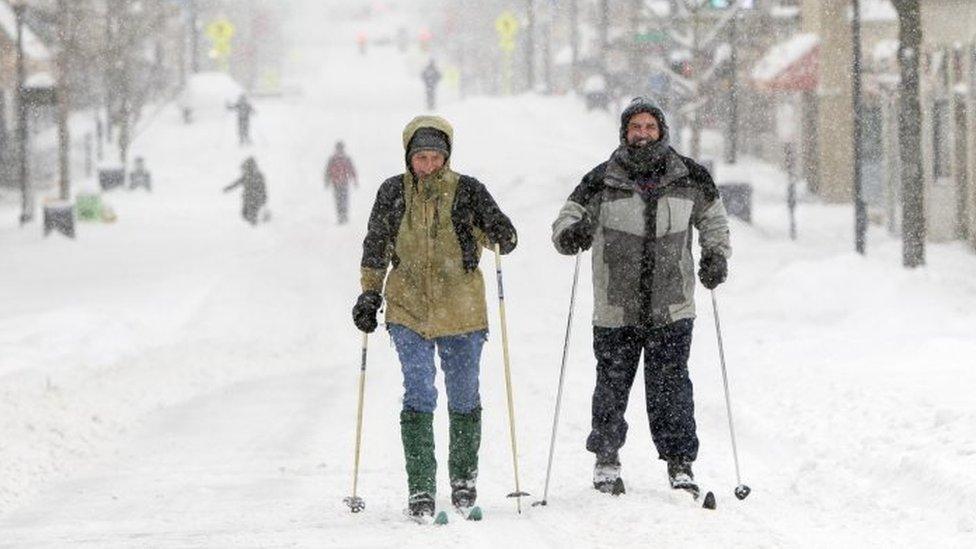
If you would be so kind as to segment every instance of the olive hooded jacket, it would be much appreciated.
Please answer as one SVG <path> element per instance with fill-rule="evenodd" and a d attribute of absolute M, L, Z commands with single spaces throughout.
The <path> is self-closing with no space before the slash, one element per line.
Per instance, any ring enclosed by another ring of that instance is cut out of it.
<path fill-rule="evenodd" d="M 429 339 L 487 329 L 487 315 L 484 280 L 478 267 L 482 246 L 491 247 L 498 242 L 502 253 L 508 253 L 516 247 L 517 235 L 511 221 L 500 209 L 483 184 L 473 178 L 451 171 L 449 157 L 443 168 L 424 179 L 414 177 L 405 153 L 406 171 L 385 181 L 380 187 L 371 213 L 364 243 L 361 267 L 362 290 L 384 293 L 386 302 L 386 324 L 401 324 Z M 453 128 L 445 119 L 432 116 L 420 116 L 411 121 L 403 131 L 403 144 L 406 152 L 416 131 L 422 127 L 433 128 L 446 134 L 449 147 L 453 147 Z"/>

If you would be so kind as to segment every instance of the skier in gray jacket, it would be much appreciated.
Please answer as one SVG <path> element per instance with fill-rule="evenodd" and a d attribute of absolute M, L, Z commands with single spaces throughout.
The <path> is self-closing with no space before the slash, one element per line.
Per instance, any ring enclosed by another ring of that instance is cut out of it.
<path fill-rule="evenodd" d="M 726 210 L 707 169 L 671 148 L 664 112 L 644 98 L 637 98 L 621 113 L 620 144 L 608 160 L 589 172 L 571 194 L 553 224 L 552 239 L 558 252 L 569 256 L 591 248 L 594 297 L 593 342 L 597 365 L 597 380 L 592 402 L 592 429 L 585 446 L 597 456 L 593 480 L 596 490 L 616 495 L 624 492 L 618 452 L 625 442 L 628 426 L 623 416 L 643 351 L 647 415 L 659 459 L 666 461 L 671 488 L 689 490 L 697 499 L 698 491 L 691 468 L 698 451 L 692 385 L 687 368 L 695 310 L 694 301 L 695 276 L 692 249 L 693 227 L 698 231 L 701 250 L 698 278 L 706 288 L 713 289 L 725 280 L 731 251 Z"/>

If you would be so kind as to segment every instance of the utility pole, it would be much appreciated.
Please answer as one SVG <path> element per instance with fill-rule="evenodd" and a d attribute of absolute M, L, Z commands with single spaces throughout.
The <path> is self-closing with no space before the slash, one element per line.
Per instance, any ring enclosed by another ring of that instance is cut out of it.
<path fill-rule="evenodd" d="M 903 265 L 908 268 L 923 266 L 925 262 L 926 221 L 924 207 L 924 187 L 921 149 L 921 108 L 919 94 L 919 67 L 922 39 L 921 18 L 919 0 L 892 0 L 899 17 L 899 47 L 898 54 L 900 74 L 899 137 L 899 154 L 903 204 L 902 211 Z"/>
<path fill-rule="evenodd" d="M 866 242 L 867 220 L 866 207 L 863 194 L 862 161 L 863 106 L 861 86 L 862 82 L 860 0 L 853 0 L 852 32 L 853 36 L 853 57 L 852 92 L 854 116 L 853 123 L 853 137 L 854 183 L 853 187 L 855 219 L 855 247 L 857 252 L 864 256 L 866 252 Z"/>
<path fill-rule="evenodd" d="M 553 3 L 549 2 L 545 12 L 545 16 L 543 28 L 543 75 L 545 83 L 545 94 L 552 94 L 554 91 L 552 69 L 552 31 L 554 15 Z"/>
<path fill-rule="evenodd" d="M 17 141 L 19 181 L 22 200 L 20 222 L 21 226 L 33 220 L 33 208 L 28 179 L 28 151 L 29 147 L 27 127 L 27 120 L 25 55 L 23 41 L 24 14 L 27 7 L 22 0 L 15 0 L 12 5 L 15 12 L 16 22 L 16 51 L 17 105 Z"/>
<path fill-rule="evenodd" d="M 577 90 L 580 82 L 579 67 L 579 0 L 569 0 L 570 4 L 570 36 L 571 58 L 571 80 L 573 89 Z"/>
<path fill-rule="evenodd" d="M 641 30 L 641 14 L 644 4 L 643 0 L 631 0 L 630 24 L 631 24 L 629 41 L 630 49 L 629 69 L 631 94 L 635 96 L 644 96 L 645 78 L 646 72 L 643 66 L 643 45 L 638 40 L 638 36 Z"/>
<path fill-rule="evenodd" d="M 191 71 L 194 75 L 200 71 L 199 61 L 199 28 L 198 17 L 197 0 L 189 0 L 189 19 L 190 29 L 191 51 Z"/>
<path fill-rule="evenodd" d="M 725 148 L 725 160 L 727 164 L 736 164 L 737 160 L 739 115 L 738 110 L 738 89 L 739 85 L 738 78 L 738 12 L 732 16 L 729 23 L 730 43 L 730 79 L 728 135 Z M 737 5 L 730 8 L 738 10 Z"/>
<path fill-rule="evenodd" d="M 105 25 L 105 53 L 109 62 L 104 63 L 105 83 L 105 109 L 106 113 L 104 134 L 107 143 L 111 143 L 113 139 L 113 127 L 114 89 L 116 82 L 116 69 L 114 63 L 118 54 L 113 31 L 113 14 L 119 7 L 117 0 L 106 0 Z"/>
<path fill-rule="evenodd" d="M 68 67 L 70 63 L 69 59 L 75 46 L 73 26 L 75 22 L 73 4 L 67 0 L 57 0 L 59 36 L 59 49 L 56 60 L 57 64 L 57 86 L 56 91 L 59 152 L 58 156 L 59 174 L 59 196 L 61 200 L 70 200 L 70 147 L 71 143 L 69 126 L 70 102 Z"/>
<path fill-rule="evenodd" d="M 132 98 L 130 77 L 131 77 L 131 59 L 132 54 L 129 50 L 132 44 L 130 43 L 132 32 L 127 26 L 131 23 L 130 0 L 121 0 L 122 12 L 118 22 L 117 39 L 120 47 L 119 56 L 119 79 L 118 84 L 120 95 L 119 114 L 119 134 L 118 141 L 121 165 L 126 179 L 128 172 L 128 155 L 132 138 L 131 126 L 132 122 Z"/>
<path fill-rule="evenodd" d="M 609 80 L 608 75 L 609 35 L 609 0 L 600 0 L 599 9 L 600 20 L 599 25 L 600 68 L 605 79 Z"/>
<path fill-rule="evenodd" d="M 526 65 L 527 89 L 531 92 L 535 87 L 535 73 L 534 69 L 535 47 L 535 17 L 534 0 L 526 0 L 527 18 L 526 41 Z"/>

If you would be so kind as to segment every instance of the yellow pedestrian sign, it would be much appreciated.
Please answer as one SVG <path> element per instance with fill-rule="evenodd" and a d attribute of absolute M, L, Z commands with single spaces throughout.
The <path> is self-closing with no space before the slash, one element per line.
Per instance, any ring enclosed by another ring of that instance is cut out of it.
<path fill-rule="evenodd" d="M 229 70 L 229 60 L 231 52 L 231 43 L 236 30 L 233 24 L 225 18 L 211 22 L 205 27 L 205 33 L 212 43 L 212 47 L 210 51 L 211 57 L 217 61 L 223 70 Z"/>
<path fill-rule="evenodd" d="M 516 43 L 515 38 L 519 30 L 520 25 L 516 16 L 511 11 L 505 10 L 495 19 L 495 26 L 499 40 L 499 47 L 504 54 L 504 58 L 502 66 L 502 80 L 503 90 L 506 95 L 512 93 L 513 54 L 516 48 Z"/>
<path fill-rule="evenodd" d="M 519 29 L 519 22 L 515 15 L 510 11 L 506 10 L 499 15 L 495 22 L 496 30 L 499 36 L 499 40 L 501 44 L 514 43 L 514 38 Z"/>
<path fill-rule="evenodd" d="M 232 23 L 225 19 L 221 19 L 208 24 L 205 30 L 207 37 L 216 44 L 229 43 L 233 37 L 236 29 Z"/>

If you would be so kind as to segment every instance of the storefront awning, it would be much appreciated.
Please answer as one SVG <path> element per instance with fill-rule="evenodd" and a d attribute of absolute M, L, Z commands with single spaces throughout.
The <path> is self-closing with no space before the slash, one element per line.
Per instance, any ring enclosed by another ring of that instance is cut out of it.
<path fill-rule="evenodd" d="M 820 42 L 819 35 L 812 33 L 801 33 L 771 47 L 753 69 L 751 76 L 754 86 L 761 91 L 772 92 L 790 92 L 811 91 L 817 88 L 818 81 Z"/>

